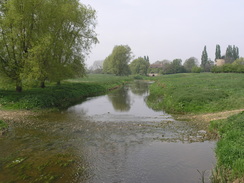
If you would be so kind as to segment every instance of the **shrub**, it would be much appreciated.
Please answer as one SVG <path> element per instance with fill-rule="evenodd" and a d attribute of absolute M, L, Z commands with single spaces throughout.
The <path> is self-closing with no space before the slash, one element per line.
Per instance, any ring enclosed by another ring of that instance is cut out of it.
<path fill-rule="evenodd" d="M 201 67 L 194 66 L 191 70 L 192 73 L 200 73 L 201 71 Z"/>

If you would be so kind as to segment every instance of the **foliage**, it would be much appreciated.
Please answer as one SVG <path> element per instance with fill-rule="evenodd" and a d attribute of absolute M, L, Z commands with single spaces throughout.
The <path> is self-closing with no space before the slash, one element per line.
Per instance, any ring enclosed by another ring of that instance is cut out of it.
<path fill-rule="evenodd" d="M 221 52 L 220 45 L 217 44 L 216 47 L 215 56 L 215 60 L 220 59 L 221 59 Z"/>
<path fill-rule="evenodd" d="M 184 64 L 183 65 L 187 73 L 188 72 L 192 72 L 192 70 L 193 68 L 198 66 L 198 62 L 197 58 L 193 57 L 188 58 L 190 59 L 185 60 Z"/>
<path fill-rule="evenodd" d="M 150 65 L 149 61 L 148 61 L 141 57 L 140 57 L 136 59 L 131 62 L 129 66 L 132 73 L 132 74 L 147 75 L 148 69 Z"/>
<path fill-rule="evenodd" d="M 31 83 L 35 82 L 44 83 L 47 79 L 50 81 L 60 81 L 65 79 L 84 75 L 85 71 L 84 66 L 84 57 L 89 51 L 93 43 L 97 43 L 96 34 L 94 30 L 96 24 L 95 19 L 95 11 L 89 7 L 80 4 L 78 0 L 52 0 L 54 1 L 45 0 L 41 1 L 37 0 L 9 0 L 4 2 L 1 9 L 0 28 L 0 73 L 16 82 L 16 91 L 22 91 L 22 87 L 23 83 Z"/>
<path fill-rule="evenodd" d="M 216 151 L 217 159 L 217 169 L 215 173 L 219 172 L 223 172 L 222 173 L 221 177 L 225 179 L 227 183 L 228 182 L 232 182 L 238 178 L 243 178 L 244 172 L 244 132 L 243 134 L 244 128 L 244 112 L 241 113 L 233 116 L 232 116 L 225 120 L 211 122 L 211 124 L 212 128 L 217 129 L 220 139 L 217 143 Z"/>
<path fill-rule="evenodd" d="M 234 62 L 233 64 L 225 64 L 221 66 L 216 66 L 212 67 L 211 72 L 216 73 L 244 73 L 244 65 L 240 64 L 238 64 Z"/>
<path fill-rule="evenodd" d="M 244 58 L 242 57 L 241 57 L 237 59 L 233 62 L 234 65 L 238 65 L 239 66 L 244 65 Z"/>
<path fill-rule="evenodd" d="M 182 64 L 182 60 L 180 59 L 175 59 L 171 62 L 170 62 L 166 60 L 165 60 L 161 63 L 163 63 L 163 69 L 162 67 L 163 74 L 168 74 L 183 73 L 185 72 L 185 69 L 183 65 Z"/>
<path fill-rule="evenodd" d="M 112 52 L 105 60 L 103 64 L 103 69 L 104 73 L 109 74 L 114 74 L 118 76 L 129 75 L 130 73 L 129 65 L 128 65 L 132 57 L 132 55 L 131 48 L 127 45 L 118 45 L 120 46 L 115 46 Z"/>
<path fill-rule="evenodd" d="M 208 56 L 206 46 L 204 46 L 204 49 L 202 53 L 201 60 L 201 67 L 203 72 L 210 72 L 212 67 L 213 67 L 214 63 L 211 59 L 208 58 Z"/>
<path fill-rule="evenodd" d="M 162 110 L 163 108 L 166 112 L 173 113 L 203 113 L 244 108 L 244 91 L 243 74 L 215 74 L 209 73 L 193 74 L 185 74 L 165 75 L 160 77 L 156 82 L 151 85 L 150 90 L 150 94 L 148 98 L 148 104 L 152 107 L 156 109 Z"/>
<path fill-rule="evenodd" d="M 4 130 L 4 129 L 8 128 L 8 125 L 2 120 L 0 120 L 0 130 Z"/>
<path fill-rule="evenodd" d="M 206 46 L 204 46 L 204 49 L 202 53 L 201 60 L 201 66 L 204 72 L 205 70 L 206 72 L 206 67 L 208 60 L 208 56 L 206 48 Z"/>
<path fill-rule="evenodd" d="M 226 63 L 230 63 L 230 64 L 234 62 L 235 60 L 239 58 L 239 48 L 234 45 L 233 46 L 229 45 L 228 46 L 226 50 L 225 59 Z"/>
<path fill-rule="evenodd" d="M 202 69 L 200 68 L 202 67 L 193 66 L 191 70 L 192 73 L 200 73 Z"/>

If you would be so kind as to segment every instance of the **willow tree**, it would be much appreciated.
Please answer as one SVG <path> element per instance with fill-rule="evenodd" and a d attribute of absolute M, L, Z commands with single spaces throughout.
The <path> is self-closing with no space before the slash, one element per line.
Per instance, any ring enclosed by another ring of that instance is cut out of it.
<path fill-rule="evenodd" d="M 9 0 L 2 3 L 1 6 L 0 31 L 1 31 L 0 36 L 0 65 L 1 73 L 16 82 L 16 90 L 20 92 L 22 89 L 22 82 L 21 75 L 23 72 L 25 66 L 25 62 L 28 57 L 28 52 L 32 44 L 32 40 L 34 36 L 34 22 L 35 6 L 35 2 L 31 0 Z"/>
<path fill-rule="evenodd" d="M 1 5 L 0 34 L 0 71 L 16 82 L 16 91 L 22 91 L 22 82 L 31 81 L 41 82 L 44 88 L 44 80 L 56 81 L 58 82 L 64 79 L 83 75 L 85 70 L 84 67 L 84 57 L 89 51 L 93 43 L 97 43 L 96 33 L 94 31 L 96 23 L 96 18 L 95 11 L 91 8 L 79 3 L 78 0 L 9 0 Z"/>
<path fill-rule="evenodd" d="M 149 61 L 150 60 L 146 58 L 148 57 L 141 58 L 143 57 L 140 57 L 136 59 L 131 62 L 129 66 L 132 73 L 133 74 L 147 75 L 148 70 L 150 65 Z"/>
<path fill-rule="evenodd" d="M 112 52 L 105 60 L 103 64 L 103 69 L 104 73 L 109 73 L 114 74 L 118 76 L 127 75 L 131 74 L 130 73 L 129 63 L 132 58 L 132 54 L 131 49 L 128 45 L 120 45 L 114 47 Z"/>

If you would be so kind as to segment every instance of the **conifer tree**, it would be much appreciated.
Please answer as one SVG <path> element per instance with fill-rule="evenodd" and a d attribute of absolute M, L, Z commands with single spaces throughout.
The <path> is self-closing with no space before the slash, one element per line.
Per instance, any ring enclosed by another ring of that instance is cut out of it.
<path fill-rule="evenodd" d="M 201 66 L 204 72 L 205 70 L 206 72 L 206 66 L 208 62 L 208 56 L 206 48 L 206 46 L 204 46 L 204 49 L 202 53 L 201 60 Z"/>
<path fill-rule="evenodd" d="M 215 58 L 215 62 L 216 60 L 221 58 L 221 52 L 220 45 L 216 45 Z"/>

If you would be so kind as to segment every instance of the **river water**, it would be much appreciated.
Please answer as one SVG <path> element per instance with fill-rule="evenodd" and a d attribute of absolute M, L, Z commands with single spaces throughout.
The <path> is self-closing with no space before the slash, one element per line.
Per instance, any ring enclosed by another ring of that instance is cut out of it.
<path fill-rule="evenodd" d="M 174 120 L 172 116 L 162 111 L 155 111 L 149 108 L 146 104 L 146 100 L 148 95 L 148 86 L 151 84 L 147 82 L 135 82 L 102 96 L 88 98 L 80 104 L 71 107 L 65 111 L 48 113 L 37 116 L 30 117 L 21 122 L 11 124 L 9 132 L 0 138 L 0 183 L 25 182 L 65 182 L 77 183 L 81 182 L 90 183 L 187 183 L 202 182 L 203 178 L 205 182 L 209 182 L 208 178 L 215 163 L 215 156 L 214 154 L 215 142 L 207 140 L 205 130 L 189 121 L 180 121 Z"/>

